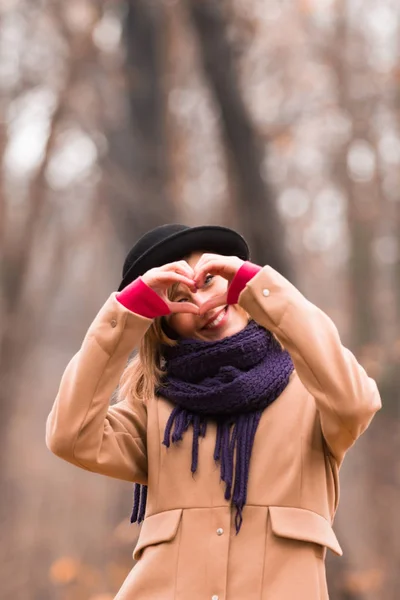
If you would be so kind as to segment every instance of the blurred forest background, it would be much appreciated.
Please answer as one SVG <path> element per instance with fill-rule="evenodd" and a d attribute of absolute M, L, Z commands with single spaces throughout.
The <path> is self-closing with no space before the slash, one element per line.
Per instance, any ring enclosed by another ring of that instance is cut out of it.
<path fill-rule="evenodd" d="M 348 457 L 341 472 L 342 496 L 335 526 L 345 557 L 327 559 L 331 600 L 398 600 L 400 585 L 400 408 L 400 3 L 396 0 L 117 0 L 2 0 L 0 4 L 0 325 L 0 600 L 111 600 L 130 569 L 138 526 L 129 524 L 133 486 L 83 471 L 54 458 L 44 444 L 45 425 L 64 367 L 78 348 L 96 312 L 119 283 L 123 256 L 139 235 L 155 225 L 177 221 L 192 225 L 211 223 L 236 227 L 251 241 L 254 262 L 274 265 L 335 320 L 343 340 L 379 384 L 385 407 Z"/>

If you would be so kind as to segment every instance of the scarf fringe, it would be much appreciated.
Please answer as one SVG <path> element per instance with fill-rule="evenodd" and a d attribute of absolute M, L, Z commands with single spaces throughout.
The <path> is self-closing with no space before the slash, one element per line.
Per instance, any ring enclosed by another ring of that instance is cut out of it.
<path fill-rule="evenodd" d="M 148 486 L 135 483 L 134 492 L 134 504 L 130 520 L 131 524 L 136 522 L 139 524 L 144 520 L 145 516 L 146 506 L 147 502 L 147 498 Z"/>
<path fill-rule="evenodd" d="M 220 473 L 221 479 L 225 484 L 224 498 L 231 501 L 231 505 L 236 507 L 235 524 L 236 534 L 239 533 L 243 520 L 243 510 L 247 497 L 247 487 L 249 475 L 250 461 L 256 431 L 263 411 L 257 411 L 252 413 L 238 415 L 236 419 L 222 420 L 217 421 L 217 432 L 214 453 L 214 460 L 220 463 L 221 472 Z M 183 439 L 183 435 L 192 423 L 193 431 L 191 472 L 195 473 L 198 466 L 199 438 L 205 437 L 207 428 L 207 419 L 192 413 L 176 405 L 171 413 L 165 428 L 163 443 L 169 449 L 171 441 L 175 443 Z M 145 518 L 148 486 L 135 483 L 134 493 L 134 505 L 130 521 L 140 524 Z M 233 475 L 235 469 L 234 488 L 232 495 Z M 234 456 L 236 452 L 236 461 L 234 466 Z"/>

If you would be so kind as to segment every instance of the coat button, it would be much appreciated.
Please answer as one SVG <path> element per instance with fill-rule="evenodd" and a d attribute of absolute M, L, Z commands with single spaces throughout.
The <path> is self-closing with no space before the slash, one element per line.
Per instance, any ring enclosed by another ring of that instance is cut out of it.
<path fill-rule="evenodd" d="M 265 296 L 266 297 L 270 295 L 270 290 L 266 288 L 267 289 L 263 289 L 262 293 L 264 297 Z"/>
<path fill-rule="evenodd" d="M 217 534 L 217 535 L 221 536 L 223 534 L 224 530 L 222 528 L 218 528 L 216 532 Z"/>
<path fill-rule="evenodd" d="M 114 319 L 112 319 L 111 321 L 111 325 L 114 329 L 116 327 L 117 323 L 118 322 Z"/>

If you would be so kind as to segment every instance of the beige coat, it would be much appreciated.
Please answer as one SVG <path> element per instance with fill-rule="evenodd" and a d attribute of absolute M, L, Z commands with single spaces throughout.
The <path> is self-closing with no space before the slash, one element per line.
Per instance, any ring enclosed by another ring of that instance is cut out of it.
<path fill-rule="evenodd" d="M 130 354 L 152 322 L 127 310 L 111 295 L 91 325 L 80 350 L 69 363 L 61 382 L 59 393 L 47 422 L 47 445 L 58 456 L 89 471 L 148 485 L 147 512 L 133 556 L 136 561 L 115 600 L 326 600 L 328 596 L 324 566 L 326 547 L 340 555 L 342 551 L 331 525 L 339 500 L 338 470 L 346 452 L 367 427 L 381 403 L 376 384 L 365 372 L 350 351 L 343 347 L 336 328 L 328 316 L 304 297 L 296 288 L 270 266 L 266 266 L 247 284 L 238 302 L 259 323 L 273 332 L 292 356 L 296 368 L 284 392 L 263 414 L 256 435 L 251 461 L 247 500 L 240 532 L 236 535 L 233 520 L 235 512 L 224 498 L 224 484 L 220 480 L 220 468 L 214 461 L 215 425 L 210 424 L 205 439 L 200 439 L 198 470 L 193 478 L 190 469 L 192 436 L 188 433 L 180 443 L 167 449 L 162 443 L 165 424 L 173 406 L 169 401 L 152 397 L 145 402 L 128 397 L 110 408 L 109 402 Z"/>

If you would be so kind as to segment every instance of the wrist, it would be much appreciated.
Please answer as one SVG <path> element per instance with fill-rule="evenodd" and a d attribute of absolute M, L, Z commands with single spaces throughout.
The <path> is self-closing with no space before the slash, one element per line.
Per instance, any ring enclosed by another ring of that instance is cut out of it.
<path fill-rule="evenodd" d="M 228 294 L 227 298 L 228 304 L 237 304 L 239 299 L 240 294 L 243 290 L 247 283 L 263 268 L 249 261 L 245 261 L 242 265 L 237 271 L 232 281 L 228 288 Z"/>
<path fill-rule="evenodd" d="M 120 292 L 117 293 L 116 297 L 118 301 L 130 311 L 145 317 L 148 318 L 154 318 L 170 314 L 169 308 L 162 298 L 139 277 L 127 286 Z"/>

